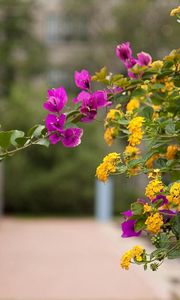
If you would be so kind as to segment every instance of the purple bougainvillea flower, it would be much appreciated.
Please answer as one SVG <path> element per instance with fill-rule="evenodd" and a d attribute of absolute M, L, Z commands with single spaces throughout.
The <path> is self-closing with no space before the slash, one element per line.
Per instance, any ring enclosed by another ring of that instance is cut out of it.
<path fill-rule="evenodd" d="M 68 100 L 66 92 L 67 91 L 63 88 L 65 87 L 60 87 L 56 89 L 52 89 L 48 90 L 48 98 L 46 102 L 44 103 L 43 107 L 47 110 L 54 113 L 59 113 L 64 107 Z"/>
<path fill-rule="evenodd" d="M 134 58 L 132 57 L 128 59 L 125 63 L 126 68 L 128 69 L 132 68 L 138 61 Z"/>
<path fill-rule="evenodd" d="M 128 218 L 132 216 L 133 214 L 131 210 L 126 210 L 128 211 L 125 211 L 122 213 L 124 217 Z"/>
<path fill-rule="evenodd" d="M 60 116 L 56 116 L 51 114 L 48 114 L 45 121 L 46 129 L 47 127 L 48 132 L 53 132 L 51 131 L 59 130 L 63 129 L 64 124 L 66 120 L 66 118 L 65 114 L 61 114 Z"/>
<path fill-rule="evenodd" d="M 73 99 L 73 103 L 76 103 L 74 104 L 81 102 L 83 103 L 81 104 L 85 106 L 89 103 L 91 96 L 91 94 L 85 91 L 83 91 L 79 93 L 77 97 Z"/>
<path fill-rule="evenodd" d="M 87 104 L 83 104 L 80 110 L 80 112 L 84 115 L 81 119 L 81 122 L 86 122 L 84 123 L 90 122 L 94 120 L 97 114 L 97 107 L 96 103 L 92 101 L 92 98 L 90 98 L 89 102 Z"/>
<path fill-rule="evenodd" d="M 68 128 L 64 130 L 62 140 L 61 139 L 62 144 L 66 147 L 74 147 L 78 146 L 81 142 L 81 138 L 83 134 L 83 129 L 79 128 Z"/>
<path fill-rule="evenodd" d="M 96 103 L 94 104 L 97 105 L 97 108 L 102 108 L 108 106 L 112 104 L 112 102 L 108 101 L 107 93 L 106 91 L 98 90 L 100 91 L 95 91 L 92 95 L 92 102 Z"/>
<path fill-rule="evenodd" d="M 64 124 L 66 120 L 66 118 L 65 114 L 61 114 L 60 116 L 57 116 L 50 114 L 46 116 L 45 125 L 48 131 L 49 137 L 49 139 L 52 144 L 55 144 L 59 142 L 62 138 L 64 130 L 63 129 Z M 51 133 L 54 132 L 56 133 Z"/>
<path fill-rule="evenodd" d="M 124 238 L 136 236 L 136 237 L 140 235 L 141 233 L 141 231 L 136 232 L 134 229 L 134 226 L 136 221 L 134 220 L 128 220 L 124 222 L 121 225 L 122 231 L 122 235 L 120 235 Z"/>
<path fill-rule="evenodd" d="M 114 86 L 113 87 L 106 90 L 107 94 L 113 94 L 122 93 L 123 91 L 124 90 L 120 87 Z"/>
<path fill-rule="evenodd" d="M 160 213 L 162 213 L 164 223 L 166 223 L 170 221 L 172 217 L 176 215 L 176 213 L 174 211 L 170 210 L 162 209 L 164 210 L 159 210 Z"/>
<path fill-rule="evenodd" d="M 88 71 L 87 70 L 83 70 L 79 72 L 77 71 L 75 71 L 74 78 L 76 86 L 82 89 L 85 89 L 86 90 L 90 88 L 91 77 Z"/>
<path fill-rule="evenodd" d="M 151 55 L 147 53 L 142 51 L 143 52 L 141 52 L 137 54 L 138 59 L 137 61 L 140 66 L 148 66 L 150 63 L 151 65 L 152 59 Z"/>
<path fill-rule="evenodd" d="M 162 200 L 162 201 L 159 206 L 161 206 L 165 204 L 168 204 L 168 200 L 165 195 L 162 195 L 160 194 L 156 196 L 152 201 L 152 203 L 154 203 L 158 201 L 158 200 Z"/>
<path fill-rule="evenodd" d="M 116 56 L 124 63 L 128 62 L 126 61 L 129 60 L 132 56 L 132 51 L 130 47 L 130 43 L 128 42 L 124 42 L 126 43 L 119 44 L 116 48 Z"/>

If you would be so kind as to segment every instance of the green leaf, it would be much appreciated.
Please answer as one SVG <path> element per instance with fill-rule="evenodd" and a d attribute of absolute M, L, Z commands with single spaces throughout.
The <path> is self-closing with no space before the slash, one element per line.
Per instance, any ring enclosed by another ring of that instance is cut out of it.
<path fill-rule="evenodd" d="M 179 213 L 173 218 L 172 223 L 172 232 L 177 236 L 175 237 L 180 238 L 180 213 Z"/>
<path fill-rule="evenodd" d="M 158 159 L 154 161 L 154 168 L 160 169 L 166 167 L 166 164 L 167 160 L 162 158 L 158 158 Z"/>
<path fill-rule="evenodd" d="M 41 145 L 46 147 L 50 147 L 49 146 L 50 143 L 48 139 L 42 139 L 44 138 L 40 139 L 40 140 L 34 144 L 38 145 Z"/>
<path fill-rule="evenodd" d="M 166 70 L 162 72 L 157 76 L 157 79 L 161 79 L 164 78 L 164 77 L 169 75 L 173 73 L 173 71 L 171 70 Z"/>
<path fill-rule="evenodd" d="M 10 140 L 12 145 L 16 147 L 18 146 L 18 144 L 16 140 L 17 139 L 23 137 L 24 137 L 25 133 L 22 131 L 17 130 L 13 130 L 13 132 L 11 136 L 11 139 Z"/>
<path fill-rule="evenodd" d="M 79 112 L 79 110 L 75 110 L 71 111 L 71 112 L 67 114 L 67 119 L 68 119 L 73 116 L 77 115 Z"/>
<path fill-rule="evenodd" d="M 25 142 L 29 141 L 31 140 L 27 137 L 18 137 L 20 138 L 16 138 L 16 142 L 18 146 L 18 147 L 22 147 L 27 143 Z"/>
<path fill-rule="evenodd" d="M 132 93 L 132 97 L 136 97 L 145 95 L 146 93 L 146 91 L 144 89 L 139 88 L 135 89 Z"/>
<path fill-rule="evenodd" d="M 11 142 L 11 137 L 13 133 L 13 131 L 3 131 L 1 132 L 0 133 L 0 147 L 3 147 L 1 148 L 6 149 L 10 146 Z"/>
<path fill-rule="evenodd" d="M 152 90 L 157 90 L 163 88 L 164 88 L 165 85 L 160 83 L 156 83 L 151 86 Z"/>
<path fill-rule="evenodd" d="M 144 107 L 141 112 L 140 115 L 146 119 L 152 119 L 152 116 L 154 111 L 152 107 L 147 107 L 149 106 L 145 107 Z"/>
<path fill-rule="evenodd" d="M 133 213 L 133 214 L 137 215 L 141 215 L 143 212 L 144 211 L 143 204 L 136 202 L 135 202 L 131 204 L 131 209 Z"/>
<path fill-rule="evenodd" d="M 44 130 L 46 129 L 44 125 L 39 124 L 34 126 L 30 129 L 29 130 L 27 135 L 31 137 L 38 137 L 42 135 Z"/>
<path fill-rule="evenodd" d="M 175 125 L 171 120 L 165 127 L 165 132 L 167 135 L 172 134 L 176 133 L 175 132 Z"/>
<path fill-rule="evenodd" d="M 166 248 L 167 249 L 169 247 L 170 243 L 168 235 L 165 233 L 160 233 L 159 236 L 159 247 L 162 248 Z"/>
<path fill-rule="evenodd" d="M 167 257 L 170 259 L 173 259 L 180 258 L 180 246 L 179 249 L 176 249 L 170 252 L 169 253 Z"/>
<path fill-rule="evenodd" d="M 145 222 L 146 218 L 147 217 L 143 216 L 137 220 L 134 226 L 135 231 L 137 232 L 145 228 Z"/>

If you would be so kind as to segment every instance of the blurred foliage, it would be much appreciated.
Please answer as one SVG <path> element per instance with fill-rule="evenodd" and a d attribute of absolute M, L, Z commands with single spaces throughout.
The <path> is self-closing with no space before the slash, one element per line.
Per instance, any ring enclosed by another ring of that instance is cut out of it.
<path fill-rule="evenodd" d="M 1 61 L 0 84 L 0 96 L 8 96 L 11 89 L 12 84 L 19 79 L 26 78 L 31 78 L 35 75 L 40 74 L 45 70 L 45 57 L 46 53 L 45 49 L 43 45 L 35 36 L 33 30 L 33 12 L 35 8 L 35 2 L 29 0 L 25 1 L 17 0 L 0 0 L 0 55 Z"/>

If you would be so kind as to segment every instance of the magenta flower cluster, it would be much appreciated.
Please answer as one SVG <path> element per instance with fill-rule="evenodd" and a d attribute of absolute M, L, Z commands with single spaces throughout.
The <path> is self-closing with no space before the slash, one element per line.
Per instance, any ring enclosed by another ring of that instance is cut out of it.
<path fill-rule="evenodd" d="M 121 44 L 116 47 L 116 54 L 117 56 L 122 62 L 125 66 L 128 72 L 128 76 L 131 78 L 136 78 L 136 76 L 131 70 L 132 67 L 137 64 L 137 65 L 142 66 L 146 66 L 150 65 L 152 61 L 152 57 L 148 53 L 144 52 L 143 51 L 137 54 L 137 58 L 134 58 L 132 55 L 132 50 L 129 42 L 126 42 Z"/>
<path fill-rule="evenodd" d="M 48 90 L 48 98 L 46 102 L 44 103 L 43 107 L 50 112 L 54 113 L 52 114 L 48 114 L 45 121 L 45 124 L 48 131 L 49 139 L 52 144 L 55 144 L 60 141 L 65 147 L 74 147 L 78 146 L 81 142 L 81 137 L 83 133 L 83 129 L 74 127 L 70 127 L 70 128 L 65 127 L 66 123 L 66 114 L 62 113 L 61 112 L 68 100 L 68 98 L 65 89 L 62 87 L 60 87 L 56 89 L 52 89 Z"/>
<path fill-rule="evenodd" d="M 122 224 L 121 222 L 122 236 L 124 238 L 133 237 L 137 237 L 141 235 L 142 231 L 143 230 L 137 231 L 135 231 L 135 226 L 136 220 L 133 219 L 133 214 L 132 210 L 129 210 L 122 213 L 125 219 L 125 220 Z M 158 207 L 168 203 L 167 197 L 159 193 L 152 201 L 152 203 L 158 203 Z M 175 214 L 176 213 L 171 210 L 165 210 L 159 209 L 159 212 L 164 213 L 163 217 L 164 221 L 164 223 L 168 222 Z M 142 204 L 144 204 L 148 203 L 147 201 L 143 199 L 139 199 L 138 202 Z M 150 200 L 151 199 L 147 200 L 150 201 Z M 159 200 L 159 204 L 158 202 Z"/>
<path fill-rule="evenodd" d="M 60 141 L 65 147 L 74 147 L 78 146 L 81 142 L 81 138 L 83 134 L 83 129 L 76 127 L 69 127 L 66 113 L 61 113 L 68 101 L 67 93 L 63 86 L 56 89 L 52 89 L 48 90 L 48 95 L 47 100 L 44 104 L 43 107 L 51 113 L 47 115 L 45 122 L 51 144 L 55 144 Z M 121 87 L 111 86 L 106 90 L 102 90 L 92 91 L 91 87 L 91 83 L 92 79 L 88 71 L 84 69 L 79 72 L 75 70 L 74 78 L 76 86 L 81 89 L 80 93 L 73 100 L 73 104 L 78 104 L 78 111 L 80 122 L 88 123 L 95 119 L 99 109 L 109 106 L 112 104 L 108 99 L 108 94 L 114 94 L 123 92 L 123 89 Z M 136 59 L 132 55 L 132 50 L 129 41 L 121 44 L 116 47 L 116 54 L 123 63 L 128 70 L 128 74 L 130 78 L 136 78 L 136 75 L 132 72 L 131 68 L 135 65 L 144 66 L 144 65 L 148 66 L 152 60 L 151 56 L 147 53 L 143 52 L 138 53 Z"/>
<path fill-rule="evenodd" d="M 90 122 L 94 120 L 97 114 L 98 110 L 98 109 L 111 105 L 111 102 L 108 101 L 108 97 L 107 92 L 103 90 L 99 90 L 94 92 L 91 92 L 91 77 L 88 71 L 87 70 L 83 70 L 80 72 L 75 71 L 75 76 L 74 76 L 76 86 L 83 90 L 78 94 L 76 98 L 73 99 L 73 103 L 78 104 L 76 103 L 80 103 L 80 112 L 82 116 L 80 120 L 82 122 Z"/>

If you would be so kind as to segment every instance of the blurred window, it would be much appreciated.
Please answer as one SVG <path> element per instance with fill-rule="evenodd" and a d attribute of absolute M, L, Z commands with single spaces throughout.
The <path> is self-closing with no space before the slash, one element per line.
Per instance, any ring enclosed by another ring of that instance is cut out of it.
<path fill-rule="evenodd" d="M 47 75 L 47 79 L 50 86 L 56 87 L 62 85 L 66 85 L 67 81 L 68 77 L 67 79 L 67 74 L 63 71 L 59 69 L 51 69 L 53 70 L 49 70 Z"/>
<path fill-rule="evenodd" d="M 52 42 L 54 43 L 59 41 L 60 35 L 60 19 L 59 15 L 53 14 L 51 14 L 47 16 L 47 27 L 46 31 L 47 41 L 48 43 L 52 43 Z"/>

